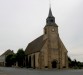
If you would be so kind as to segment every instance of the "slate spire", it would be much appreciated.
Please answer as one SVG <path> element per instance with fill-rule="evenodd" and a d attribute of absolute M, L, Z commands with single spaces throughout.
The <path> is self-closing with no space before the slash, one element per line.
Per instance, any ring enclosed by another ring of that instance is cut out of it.
<path fill-rule="evenodd" d="M 49 8 L 49 12 L 48 16 L 46 20 L 46 25 L 55 25 L 55 18 L 52 13 L 51 6 Z"/>
<path fill-rule="evenodd" d="M 51 8 L 50 6 L 49 11 L 48 17 L 53 17 Z"/>

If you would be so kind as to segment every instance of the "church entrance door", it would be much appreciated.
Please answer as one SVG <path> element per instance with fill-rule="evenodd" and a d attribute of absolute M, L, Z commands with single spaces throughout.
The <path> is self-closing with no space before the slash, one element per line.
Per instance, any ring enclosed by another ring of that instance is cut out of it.
<path fill-rule="evenodd" d="M 52 63 L 52 68 L 57 68 L 57 63 L 58 62 L 54 61 Z"/>

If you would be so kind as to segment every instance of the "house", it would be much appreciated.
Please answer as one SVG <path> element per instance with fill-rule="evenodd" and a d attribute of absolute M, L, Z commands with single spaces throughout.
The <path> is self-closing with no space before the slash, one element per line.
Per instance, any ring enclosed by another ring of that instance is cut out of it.
<path fill-rule="evenodd" d="M 0 66 L 5 66 L 6 62 L 5 60 L 8 55 L 13 54 L 14 54 L 13 50 L 8 49 L 8 50 L 3 53 L 0 57 Z"/>

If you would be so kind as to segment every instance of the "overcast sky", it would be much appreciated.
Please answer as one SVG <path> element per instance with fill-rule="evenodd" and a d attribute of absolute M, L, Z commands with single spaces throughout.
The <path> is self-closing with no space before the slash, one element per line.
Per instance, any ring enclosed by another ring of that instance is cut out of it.
<path fill-rule="evenodd" d="M 35 39 L 36 38 L 43 34 L 43 29 L 46 24 L 46 19 L 48 15 L 49 7 L 49 0 L 0 0 L 0 55 L 8 49 L 14 50 L 16 53 L 19 48 L 23 48 L 25 50 L 26 46 L 27 48 L 28 43 Z M 68 51 L 68 55 L 73 59 L 76 59 L 80 61 L 83 61 L 83 0 L 51 0 L 51 6 L 53 14 L 55 17 L 55 22 L 58 24 L 59 28 L 59 33 L 60 37 L 62 40 Z"/>

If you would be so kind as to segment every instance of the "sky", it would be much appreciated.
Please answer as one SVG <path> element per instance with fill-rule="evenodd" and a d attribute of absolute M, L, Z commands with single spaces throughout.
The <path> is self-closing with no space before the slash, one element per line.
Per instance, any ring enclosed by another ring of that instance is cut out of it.
<path fill-rule="evenodd" d="M 46 24 L 46 19 L 48 15 L 49 9 L 49 0 L 0 0 L 0 55 L 5 52 L 5 51 L 9 49 L 14 50 L 15 54 L 19 48 L 23 48 L 25 50 L 27 46 L 30 42 L 38 37 L 43 34 L 43 29 Z M 55 17 L 55 21 L 59 27 L 59 35 L 62 40 L 68 51 L 68 56 L 72 58 L 70 59 L 76 59 L 83 62 L 83 0 L 50 0 L 51 2 L 51 6 L 52 12 Z"/>

